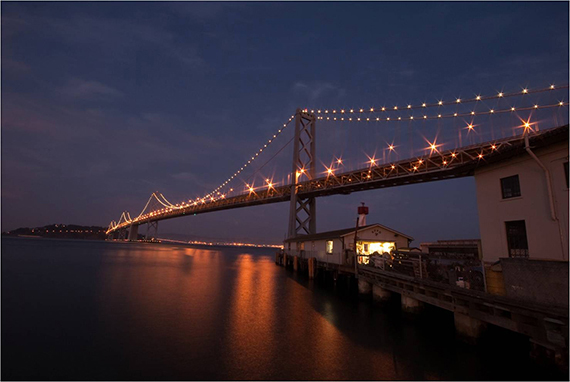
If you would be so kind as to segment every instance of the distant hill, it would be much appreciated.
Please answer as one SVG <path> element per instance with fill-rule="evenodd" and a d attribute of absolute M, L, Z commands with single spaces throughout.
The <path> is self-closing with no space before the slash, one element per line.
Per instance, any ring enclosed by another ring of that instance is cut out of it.
<path fill-rule="evenodd" d="M 2 232 L 2 236 L 27 237 L 65 238 L 74 239 L 105 240 L 106 236 L 105 232 L 107 228 L 98 226 L 86 226 L 59 224 L 53 224 L 40 227 L 31 228 L 25 227 L 10 231 Z"/>

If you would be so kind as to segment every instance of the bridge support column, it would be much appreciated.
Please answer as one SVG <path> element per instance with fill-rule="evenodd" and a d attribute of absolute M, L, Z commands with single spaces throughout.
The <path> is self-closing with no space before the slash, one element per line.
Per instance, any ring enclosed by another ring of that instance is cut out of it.
<path fill-rule="evenodd" d="M 401 297 L 401 306 L 403 311 L 407 313 L 417 314 L 421 312 L 423 309 L 423 303 L 420 301 L 416 299 L 406 295 L 402 294 Z"/>
<path fill-rule="evenodd" d="M 486 328 L 486 323 L 482 321 L 469 316 L 458 312 L 454 312 L 454 318 L 456 331 L 460 338 L 470 343 L 475 343 L 480 337 L 483 332 Z"/>
<path fill-rule="evenodd" d="M 366 281 L 361 278 L 359 278 L 358 281 L 358 290 L 360 295 L 369 295 L 372 291 L 372 285 L 370 282 Z"/>
<path fill-rule="evenodd" d="M 298 194 L 301 190 L 298 185 L 305 175 L 310 180 L 315 179 L 316 175 L 315 165 L 316 157 L 315 125 L 316 117 L 312 114 L 304 112 L 298 108 L 295 117 L 295 128 L 292 171 L 291 176 L 291 189 L 290 208 L 289 227 L 288 234 L 289 238 L 295 237 L 299 234 L 312 234 L 316 233 L 316 201 L 314 197 L 306 198 L 301 198 Z"/>
<path fill-rule="evenodd" d="M 138 229 L 139 225 L 134 225 L 132 223 L 129 229 L 129 235 L 128 240 L 131 241 L 137 241 L 138 239 Z"/>
<path fill-rule="evenodd" d="M 388 301 L 391 297 L 392 296 L 392 292 L 381 287 L 377 285 L 373 285 L 372 287 L 373 301 L 377 303 L 384 303 Z"/>

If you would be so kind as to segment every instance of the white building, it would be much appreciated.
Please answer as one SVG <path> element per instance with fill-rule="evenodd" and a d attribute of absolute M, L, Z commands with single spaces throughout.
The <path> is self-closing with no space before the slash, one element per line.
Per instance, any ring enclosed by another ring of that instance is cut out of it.
<path fill-rule="evenodd" d="M 524 145 L 518 148 L 516 156 L 483 166 L 475 170 L 475 178 L 483 259 L 487 262 L 496 262 L 499 258 L 516 257 L 523 257 L 531 259 L 568 261 L 568 221 L 569 199 L 568 190 L 568 130 L 566 126 L 540 140 L 531 141 L 529 152 L 524 149 Z"/>
<path fill-rule="evenodd" d="M 349 264 L 348 250 L 354 251 L 355 228 L 349 228 L 340 230 L 326 232 L 310 235 L 301 235 L 295 238 L 284 240 L 284 246 L 286 253 L 304 258 L 314 257 L 319 261 L 341 265 L 345 265 Z M 409 236 L 385 226 L 378 224 L 371 224 L 358 228 L 357 237 L 357 253 L 363 255 L 367 255 L 377 252 L 381 254 L 385 252 L 389 253 L 392 249 L 397 250 L 408 247 L 413 238 Z"/>

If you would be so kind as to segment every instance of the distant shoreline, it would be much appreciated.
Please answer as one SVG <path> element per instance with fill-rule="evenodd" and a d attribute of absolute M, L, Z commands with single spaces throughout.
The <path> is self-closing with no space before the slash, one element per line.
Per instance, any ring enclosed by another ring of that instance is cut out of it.
<path fill-rule="evenodd" d="M 162 241 L 159 243 L 154 243 L 141 241 L 131 242 L 127 241 L 109 240 L 86 238 L 53 237 L 38 236 L 30 235 L 9 235 L 3 234 L 1 238 L 22 239 L 35 239 L 75 241 L 84 241 L 101 242 L 125 244 L 154 244 L 181 245 L 199 247 L 214 247 L 237 248 L 273 249 L 277 250 L 283 248 L 277 245 L 254 244 L 240 245 L 234 245 L 227 243 L 206 243 L 174 241 Z"/>

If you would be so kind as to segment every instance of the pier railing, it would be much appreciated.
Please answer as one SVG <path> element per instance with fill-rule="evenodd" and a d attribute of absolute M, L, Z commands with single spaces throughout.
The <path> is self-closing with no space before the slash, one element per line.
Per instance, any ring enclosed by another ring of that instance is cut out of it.
<path fill-rule="evenodd" d="M 391 272 L 417 278 L 456 286 L 467 289 L 482 291 L 486 291 L 484 266 L 480 259 L 466 258 L 449 258 L 433 257 L 426 253 L 393 251 L 391 254 L 377 255 L 359 255 L 357 259 L 359 266 L 363 265 L 373 267 L 384 271 Z"/>

